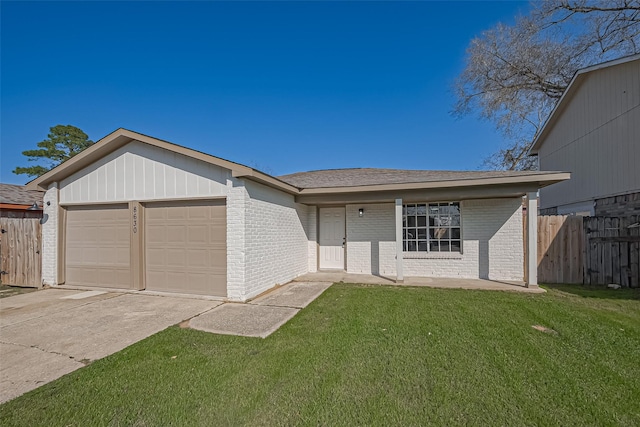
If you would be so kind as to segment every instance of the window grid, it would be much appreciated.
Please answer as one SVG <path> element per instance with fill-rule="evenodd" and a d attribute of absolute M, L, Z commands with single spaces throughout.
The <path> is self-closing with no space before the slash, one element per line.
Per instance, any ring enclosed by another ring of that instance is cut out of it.
<path fill-rule="evenodd" d="M 403 205 L 403 251 L 408 252 L 461 252 L 461 242 L 460 211 L 459 202 L 438 202 L 440 203 L 408 204 Z"/>

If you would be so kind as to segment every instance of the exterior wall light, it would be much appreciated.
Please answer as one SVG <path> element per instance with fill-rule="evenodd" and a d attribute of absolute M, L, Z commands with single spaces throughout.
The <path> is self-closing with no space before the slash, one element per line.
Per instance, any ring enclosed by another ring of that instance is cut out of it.
<path fill-rule="evenodd" d="M 358 213 L 359 217 L 363 217 L 364 215 L 364 210 L 363 208 L 359 208 Z"/>

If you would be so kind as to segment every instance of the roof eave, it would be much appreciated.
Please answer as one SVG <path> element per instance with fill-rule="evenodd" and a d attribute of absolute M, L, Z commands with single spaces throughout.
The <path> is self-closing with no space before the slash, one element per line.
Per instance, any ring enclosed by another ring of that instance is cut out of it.
<path fill-rule="evenodd" d="M 296 187 L 278 179 L 270 175 L 263 173 L 253 169 L 246 171 L 232 171 L 232 176 L 235 178 L 242 178 L 247 179 L 267 185 L 281 190 L 294 195 L 300 194 L 300 189 Z"/>
<path fill-rule="evenodd" d="M 338 187 L 304 188 L 300 190 L 299 195 L 306 195 L 334 194 L 345 193 L 359 193 L 363 192 L 416 190 L 423 189 L 470 187 L 476 186 L 499 185 L 528 184 L 535 183 L 540 188 L 559 182 L 570 179 L 570 172 L 549 172 L 551 173 L 514 177 L 480 178 L 471 179 L 439 181 L 373 185 Z"/>

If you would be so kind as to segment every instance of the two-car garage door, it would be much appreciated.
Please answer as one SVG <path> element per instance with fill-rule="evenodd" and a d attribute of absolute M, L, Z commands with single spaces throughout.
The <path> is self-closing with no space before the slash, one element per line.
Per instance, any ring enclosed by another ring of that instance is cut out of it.
<path fill-rule="evenodd" d="M 144 286 L 149 290 L 220 296 L 226 296 L 226 207 L 224 201 L 183 201 L 146 204 L 143 211 L 144 231 L 141 253 L 132 255 L 131 242 L 140 234 L 131 234 L 131 214 L 128 205 L 102 205 L 87 207 L 67 207 L 66 236 L 66 283 L 73 285 L 118 288 L 132 288 L 131 262 L 140 262 L 144 272 Z"/>

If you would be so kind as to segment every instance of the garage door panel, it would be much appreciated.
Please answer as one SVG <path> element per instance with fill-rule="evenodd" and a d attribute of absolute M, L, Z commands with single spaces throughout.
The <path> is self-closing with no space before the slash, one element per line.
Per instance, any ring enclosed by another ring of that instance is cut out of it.
<path fill-rule="evenodd" d="M 161 248 L 151 248 L 147 247 L 146 252 L 146 262 L 147 266 L 156 267 L 161 267 L 166 264 L 165 257 L 165 250 Z"/>
<path fill-rule="evenodd" d="M 184 245 L 186 241 L 187 226 L 181 225 L 167 225 L 165 233 L 166 235 L 166 242 L 169 244 L 173 244 Z"/>
<path fill-rule="evenodd" d="M 210 225 L 200 225 L 202 226 L 194 225 L 196 226 L 189 227 L 187 233 L 187 237 L 191 245 L 208 246 L 210 242 Z M 214 240 L 216 240 L 218 236 L 213 236 Z"/>
<path fill-rule="evenodd" d="M 181 201 L 183 202 L 147 204 L 145 208 L 146 288 L 150 290 L 220 296 L 226 296 L 226 207 L 223 201 Z"/>
<path fill-rule="evenodd" d="M 65 278 L 65 283 L 73 285 L 124 288 L 131 288 L 130 257 L 129 214 L 127 205 L 109 206 L 71 207 L 67 208 Z"/>
<path fill-rule="evenodd" d="M 164 233 L 165 228 L 163 226 L 147 225 L 147 232 L 145 237 L 148 243 L 164 243 L 166 240 L 165 231 Z M 150 220 L 147 218 L 147 222 Z"/>
<path fill-rule="evenodd" d="M 184 250 L 180 249 L 170 248 L 166 248 L 166 267 L 169 269 L 175 268 L 180 269 L 185 265 L 187 257 Z"/>
<path fill-rule="evenodd" d="M 207 207 L 194 206 L 192 210 L 191 208 L 188 213 L 188 218 L 196 220 L 201 219 L 211 219 L 211 210 Z"/>

